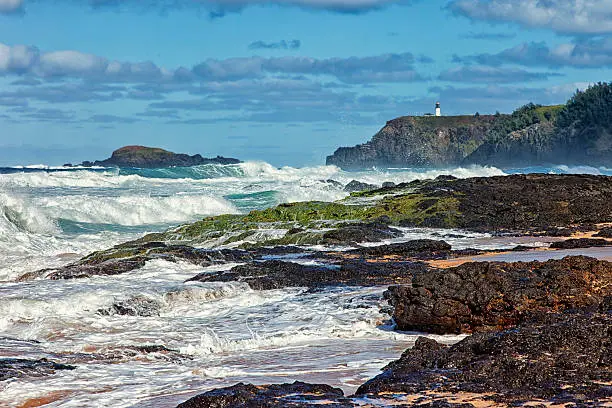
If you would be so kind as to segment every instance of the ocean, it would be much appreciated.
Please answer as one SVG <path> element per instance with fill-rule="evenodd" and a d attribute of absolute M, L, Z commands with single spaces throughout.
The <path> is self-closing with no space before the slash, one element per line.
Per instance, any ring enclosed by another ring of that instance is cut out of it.
<path fill-rule="evenodd" d="M 238 382 L 273 383 L 298 380 L 332 384 L 350 392 L 413 344 L 419 333 L 394 332 L 381 295 L 386 288 L 338 288 L 316 291 L 296 288 L 254 292 L 246 284 L 183 282 L 204 270 L 229 270 L 234 264 L 204 268 L 185 263 L 172 263 L 160 260 L 148 262 L 144 268 L 121 275 L 67 281 L 39 280 L 20 282 L 16 279 L 28 272 L 65 265 L 90 253 L 154 232 L 214 215 L 246 212 L 286 202 L 318 200 L 333 201 L 349 196 L 342 187 L 352 180 L 379 185 L 387 181 L 397 183 L 449 174 L 459 177 L 489 176 L 527 172 L 612 174 L 612 169 L 564 166 L 507 170 L 485 167 L 442 169 L 392 169 L 346 172 L 332 166 L 298 168 L 286 167 L 278 168 L 264 162 L 249 162 L 236 165 L 209 165 L 186 168 L 144 169 L 73 168 L 34 166 L 0 168 L 0 358 L 45 358 L 77 366 L 75 370 L 58 372 L 51 376 L 18 378 L 0 383 L 0 406 L 16 407 L 31 399 L 49 398 L 52 407 L 171 407 L 197 393 Z M 405 228 L 403 240 L 425 237 L 445 239 L 456 248 L 497 248 L 513 244 L 484 234 Z M 133 296 L 145 296 L 161 304 L 160 315 L 151 317 L 104 315 L 99 311 Z M 145 353 L 136 347 L 156 344 L 167 348 Z M 462 338 L 457 336 L 431 336 L 450 344 Z M 214 241 L 202 246 L 214 247 Z"/>

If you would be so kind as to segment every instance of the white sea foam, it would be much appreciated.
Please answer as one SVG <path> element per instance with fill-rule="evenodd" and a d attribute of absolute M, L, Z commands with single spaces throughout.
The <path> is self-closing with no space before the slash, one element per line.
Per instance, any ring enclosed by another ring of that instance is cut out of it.
<path fill-rule="evenodd" d="M 282 376 L 303 380 L 320 380 L 326 372 L 325 382 L 341 386 L 345 381 L 366 378 L 411 345 L 416 335 L 390 331 L 387 315 L 381 312 L 383 288 L 345 288 L 310 292 L 301 287 L 258 292 L 239 282 L 201 283 L 184 281 L 199 273 L 231 268 L 234 264 L 205 268 L 195 265 L 156 260 L 126 274 L 65 281 L 0 282 L 0 331 L 4 336 L 42 341 L 18 350 L 23 357 L 67 361 L 76 358 L 77 371 L 59 371 L 53 376 L 8 382 L 0 393 L 17 405 L 29 398 L 71 388 L 71 393 L 53 406 L 135 406 L 144 398 L 188 391 L 198 387 L 224 386 L 239 381 L 270 382 Z M 200 166 L 192 168 L 121 170 L 82 169 L 63 171 L 26 170 L 0 176 L 0 272 L 0 280 L 10 280 L 27 271 L 64 265 L 90 252 L 138 237 L 150 228 L 160 229 L 210 215 L 267 207 L 284 201 L 333 200 L 345 197 L 344 185 L 354 179 L 377 185 L 389 180 L 396 183 L 448 174 L 463 177 L 503 174 L 497 169 L 482 167 L 422 171 L 411 169 L 349 173 L 331 165 L 299 169 L 289 167 L 277 168 L 261 161 L 229 166 Z M 171 362 L 137 359 L 109 364 L 88 362 L 86 354 L 118 345 L 161 344 L 188 354 L 190 358 Z M 136 296 L 147 297 L 159 303 L 159 316 L 100 315 L 97 311 Z M 280 237 L 282 230 L 262 230 L 260 234 Z M 4 347 L 0 335 L 0 352 L 14 353 L 10 346 Z M 466 246 L 482 237 L 469 236 L 464 239 Z M 459 338 L 442 338 L 449 343 Z"/>
<path fill-rule="evenodd" d="M 232 204 L 221 198 L 205 196 L 177 195 L 168 197 L 140 196 L 129 195 L 116 197 L 100 197 L 83 195 L 79 196 L 49 197 L 39 198 L 37 204 L 54 219 L 66 219 L 80 222 L 112 224 L 129 226 L 165 223 L 179 223 L 202 216 L 232 213 L 237 211 Z"/>

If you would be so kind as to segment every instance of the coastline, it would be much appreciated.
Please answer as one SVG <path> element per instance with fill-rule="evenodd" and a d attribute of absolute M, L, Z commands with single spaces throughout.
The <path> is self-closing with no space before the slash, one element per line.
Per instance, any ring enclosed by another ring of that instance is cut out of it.
<path fill-rule="evenodd" d="M 140 238 L 84 256 L 81 260 L 19 275 L 9 286 L 12 291 L 35 287 L 51 287 L 63 291 L 95 289 L 99 299 L 75 315 L 89 324 L 108 322 L 110 342 L 74 340 L 60 329 L 46 335 L 45 342 L 65 351 L 49 356 L 54 362 L 72 365 L 76 370 L 57 370 L 40 378 L 43 383 L 92 375 L 91 359 L 98 361 L 98 368 L 137 364 L 185 370 L 186 385 L 180 390 L 159 389 L 156 394 L 137 397 L 140 402 L 177 404 L 210 389 L 232 396 L 239 389 L 224 389 L 226 376 L 245 382 L 258 377 L 257 385 L 297 379 L 325 382 L 357 397 L 340 397 L 331 389 L 278 386 L 273 397 L 263 388 L 245 399 L 255 404 L 290 406 L 295 401 L 309 405 L 314 394 L 341 406 L 368 403 L 378 406 L 428 400 L 457 403 L 451 394 L 429 390 L 393 392 L 375 391 L 366 398 L 356 389 L 423 335 L 452 346 L 474 332 L 525 327 L 528 334 L 537 322 L 520 314 L 499 313 L 484 304 L 473 310 L 493 310 L 485 316 L 463 314 L 460 332 L 444 320 L 419 323 L 419 330 L 393 330 L 392 315 L 398 325 L 414 324 L 399 315 L 398 302 L 413 302 L 401 292 L 424 278 L 423 285 L 434 284 L 426 279 L 447 270 L 469 277 L 473 268 L 488 267 L 495 274 L 494 257 L 539 254 L 549 257 L 590 253 L 596 258 L 608 258 L 612 247 L 596 246 L 611 239 L 595 237 L 594 223 L 602 233 L 612 223 L 595 193 L 608 191 L 609 176 L 577 176 L 521 175 L 463 180 L 446 177 L 358 192 L 336 202 L 307 202 L 274 206 L 241 214 L 215 216 Z M 609 263 L 574 255 L 560 260 L 530 262 L 524 271 L 513 257 L 502 264 L 518 282 L 546 267 L 558 277 L 549 277 L 551 288 L 565 280 L 609 272 Z M 559 304 L 509 303 L 506 310 L 549 310 L 559 326 L 575 329 L 573 321 L 588 318 L 583 312 L 568 315 L 562 310 L 583 300 L 588 307 L 599 308 L 607 286 L 588 281 L 571 281 L 574 292 L 568 299 L 561 290 L 555 297 Z M 534 195 L 524 195 L 522 206 L 510 217 L 474 218 L 464 203 L 481 203 L 478 208 L 486 208 L 503 194 L 514 195 L 513 184 L 520 190 L 532 185 L 545 189 Z M 501 394 L 511 399 L 503 387 L 481 392 L 465 391 L 460 381 L 452 393 L 467 396 L 475 407 Z M 124 342 L 110 333 L 130 328 L 137 321 L 141 330 L 151 325 L 150 342 Z M 240 367 L 246 374 L 257 356 L 264 356 L 270 367 L 278 367 L 279 374 L 235 376 L 228 367 Z M 226 331 L 236 330 L 233 338 L 201 326 L 173 326 L 191 321 L 194 315 L 220 329 L 228 318 L 233 324 Z M 574 206 L 541 206 L 541 196 L 573 199 Z M 519 215 L 531 212 L 529 205 L 538 208 L 545 223 L 525 223 Z M 80 393 L 79 389 L 65 395 L 52 388 L 38 397 L 30 394 L 27 398 L 73 398 Z M 153 329 L 159 320 L 179 331 L 168 337 Z M 278 319 L 279 328 L 299 324 L 300 330 L 279 333 L 265 324 Z M 553 242 L 584 249 L 542 249 Z M 584 212 L 586 202 L 599 208 L 599 213 Z M 472 231 L 461 228 L 472 220 L 479 220 Z M 533 401 L 547 403 L 534 387 Z M 478 285 L 496 285 L 493 275 Z M 33 359 L 28 364 L 36 371 L 41 361 Z M 23 380 L 12 379 L 12 385 L 30 379 L 28 370 Z M 212 371 L 210 360 L 222 360 Z M 460 302 L 450 310 L 463 310 Z M 284 400 L 284 393 L 293 396 L 291 401 Z M 319 184 L 339 189 L 334 183 Z M 566 275 L 569 270 L 576 270 L 578 275 Z M 476 292 L 490 293 L 484 286 Z M 435 316 L 423 310 L 420 316 Z M 263 320 L 251 316 L 255 310 Z M 299 370 L 290 361 L 299 361 Z M 302 310 L 305 317 L 291 311 Z M 421 225 L 410 225 L 410 218 Z M 76 343 L 78 352 L 69 349 Z"/>

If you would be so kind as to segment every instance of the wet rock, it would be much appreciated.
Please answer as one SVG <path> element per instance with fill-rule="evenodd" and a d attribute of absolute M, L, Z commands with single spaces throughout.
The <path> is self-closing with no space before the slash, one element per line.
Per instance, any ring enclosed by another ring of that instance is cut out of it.
<path fill-rule="evenodd" d="M 344 188 L 344 191 L 349 192 L 353 192 L 366 191 L 373 190 L 378 188 L 378 186 L 371 184 L 366 183 L 355 180 L 353 180 L 347 184 Z"/>
<path fill-rule="evenodd" d="M 122 346 L 110 347 L 100 351 L 95 357 L 98 360 L 118 362 L 119 361 L 144 360 L 142 359 L 153 360 L 160 360 L 180 363 L 181 361 L 190 360 L 193 358 L 187 355 L 181 354 L 178 350 L 170 349 L 163 345 L 136 345 L 134 346 Z"/>
<path fill-rule="evenodd" d="M 96 276 L 105 276 L 121 274 L 144 267 L 147 261 L 158 259 L 174 262 L 183 261 L 203 266 L 233 262 L 243 262 L 253 260 L 253 255 L 247 251 L 233 249 L 213 250 L 207 250 L 184 245 L 168 245 L 162 242 L 148 242 L 144 243 L 135 241 L 125 244 L 119 245 L 108 250 L 95 252 L 76 262 L 57 269 L 46 269 L 22 275 L 18 280 L 23 281 L 43 277 L 54 280 L 85 278 Z"/>
<path fill-rule="evenodd" d="M 357 395 L 369 395 L 373 397 L 392 398 L 404 395 L 424 395 L 430 391 L 435 395 L 459 396 L 463 393 L 481 394 L 481 401 L 513 403 L 536 401 L 544 406 L 546 402 L 560 404 L 577 403 L 581 406 L 605 406 L 605 401 L 612 402 L 612 389 L 610 385 L 612 378 L 612 315 L 608 313 L 586 313 L 546 314 L 542 319 L 527 323 L 514 329 L 496 333 L 482 333 L 473 335 L 450 347 L 440 344 L 433 340 L 420 337 L 413 348 L 406 351 L 401 358 L 385 367 L 383 373 L 367 382 L 357 390 Z"/>
<path fill-rule="evenodd" d="M 52 271 L 45 276 L 49 279 L 54 280 L 85 278 L 95 276 L 107 276 L 120 274 L 144 267 L 146 261 L 146 257 L 136 257 L 128 259 L 112 259 L 96 264 L 74 264 Z"/>
<path fill-rule="evenodd" d="M 427 255 L 434 258 L 434 254 L 439 253 L 447 254 L 451 249 L 451 245 L 444 241 L 425 239 L 418 239 L 405 242 L 386 245 L 362 248 L 350 251 L 348 253 L 357 254 L 362 256 L 375 257 L 382 257 L 395 255 L 417 257 L 420 255 Z"/>
<path fill-rule="evenodd" d="M 600 229 L 597 234 L 593 235 L 596 237 L 607 238 L 612 238 L 612 227 L 607 227 Z"/>
<path fill-rule="evenodd" d="M 323 183 L 326 183 L 331 185 L 332 186 L 340 189 L 344 187 L 345 186 L 341 183 L 335 180 L 331 179 L 326 179 L 328 180 L 319 180 Z"/>
<path fill-rule="evenodd" d="M 32 377 L 39 377 L 53 374 L 58 370 L 72 370 L 76 368 L 75 366 L 67 365 L 53 362 L 46 359 L 35 360 L 12 358 L 0 358 L 0 381 L 4 381 L 11 378 Z"/>
<path fill-rule="evenodd" d="M 515 326 L 534 314 L 555 312 L 578 307 L 597 307 L 607 295 L 612 294 L 612 263 L 591 258 L 579 256 L 544 262 L 515 263 L 485 262 L 467 263 L 457 267 L 416 273 L 410 286 L 392 286 L 385 292 L 385 296 L 394 308 L 393 316 L 399 330 L 413 330 L 434 333 L 467 333 L 477 331 L 490 331 Z"/>
<path fill-rule="evenodd" d="M 344 395 L 341 389 L 319 384 L 309 384 L 297 381 L 292 384 L 279 384 L 258 386 L 240 383 L 233 386 L 214 390 L 196 396 L 181 404 L 176 408 L 230 408 L 297 407 L 308 407 L 321 404 L 332 407 L 354 407 L 347 398 L 344 402 Z"/>
<path fill-rule="evenodd" d="M 581 238 L 577 239 L 570 239 L 562 241 L 554 242 L 550 245 L 550 249 L 573 249 L 595 247 L 612 246 L 612 242 L 606 240 L 602 238 L 597 239 L 593 238 Z"/>
<path fill-rule="evenodd" d="M 597 223 L 612 219 L 612 200 L 608 200 L 612 192 L 612 177 L 583 175 L 531 175 L 521 175 L 468 179 L 461 179 L 452 181 L 432 183 L 424 187 L 422 191 L 431 191 L 446 188 L 461 194 L 459 208 L 462 217 L 461 226 L 467 228 L 486 227 L 490 229 L 503 228 L 518 230 L 525 230 L 535 227 L 566 227 L 570 225 L 584 225 Z"/>
<path fill-rule="evenodd" d="M 612 176 L 527 174 L 450 180 L 440 179 L 398 184 L 395 188 L 375 190 L 360 195 L 371 196 L 390 194 L 377 205 L 377 214 L 386 213 L 400 226 L 419 227 L 459 228 L 477 231 L 487 231 L 526 232 L 541 235 L 543 231 L 565 228 L 579 228 L 612 221 Z"/>
<path fill-rule="evenodd" d="M 412 262 L 400 262 L 372 263 L 355 260 L 347 260 L 340 265 L 329 265 L 325 266 L 311 265 L 303 265 L 296 263 L 277 260 L 264 261 L 236 266 L 229 271 L 213 272 L 206 272 L 199 274 L 187 281 L 214 282 L 227 282 L 231 281 L 246 282 L 253 290 L 266 290 L 290 287 L 300 287 L 317 288 L 329 286 L 375 286 L 410 282 L 415 271 L 423 271 L 428 268 L 423 264 Z"/>
<path fill-rule="evenodd" d="M 162 305 L 159 301 L 143 296 L 137 296 L 115 303 L 110 307 L 106 309 L 101 309 L 97 312 L 102 315 L 122 315 L 133 316 L 150 317 L 159 316 L 160 310 Z"/>
<path fill-rule="evenodd" d="M 356 243 L 369 242 L 376 242 L 399 237 L 403 235 L 401 231 L 390 227 L 386 224 L 381 222 L 373 222 L 369 223 L 357 223 L 335 229 L 324 233 L 323 238 L 326 244 L 336 245 L 343 244 L 348 245 Z"/>

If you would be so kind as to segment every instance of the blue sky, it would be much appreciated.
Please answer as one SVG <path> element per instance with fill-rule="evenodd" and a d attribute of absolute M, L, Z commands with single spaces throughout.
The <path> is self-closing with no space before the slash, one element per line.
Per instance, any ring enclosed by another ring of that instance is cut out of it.
<path fill-rule="evenodd" d="M 436 99 L 441 101 L 444 115 L 507 112 L 527 102 L 546 104 L 562 103 L 577 89 L 598 81 L 609 81 L 612 62 L 612 0 L 213 0 L 0 0 L 0 165 L 39 163 L 56 164 L 106 158 L 115 148 L 132 143 L 209 156 L 222 155 L 294 166 L 321 164 L 337 147 L 365 142 L 389 119 L 399 116 L 432 112 Z"/>

